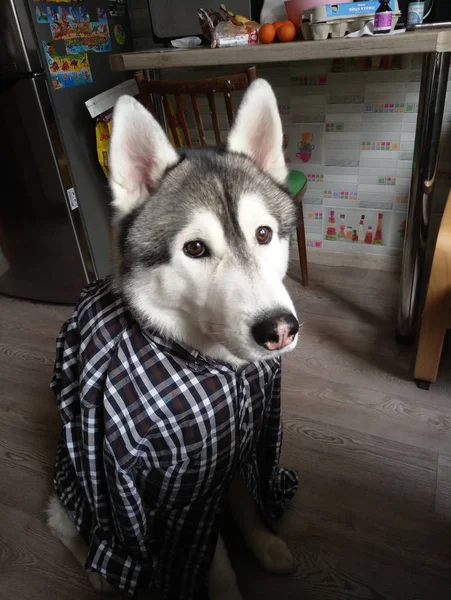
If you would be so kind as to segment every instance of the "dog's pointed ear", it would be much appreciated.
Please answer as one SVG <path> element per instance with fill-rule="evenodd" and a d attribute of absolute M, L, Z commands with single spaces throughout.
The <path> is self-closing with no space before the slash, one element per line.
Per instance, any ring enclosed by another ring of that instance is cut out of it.
<path fill-rule="evenodd" d="M 278 182 L 285 183 L 287 175 L 287 169 L 282 148 L 283 138 L 282 125 L 275 96 L 271 87 L 264 79 L 257 79 L 249 87 L 242 101 L 233 126 L 228 138 L 227 149 L 234 152 L 244 153 L 254 160 L 259 167 L 268 173 Z"/>
<path fill-rule="evenodd" d="M 125 215 L 145 201 L 151 191 L 157 187 L 166 169 L 177 163 L 179 159 L 178 155 L 160 126 L 150 113 L 136 100 L 130 96 L 122 96 L 116 104 L 113 114 L 113 128 L 109 151 L 110 185 L 113 197 L 113 205 L 121 217 Z"/>

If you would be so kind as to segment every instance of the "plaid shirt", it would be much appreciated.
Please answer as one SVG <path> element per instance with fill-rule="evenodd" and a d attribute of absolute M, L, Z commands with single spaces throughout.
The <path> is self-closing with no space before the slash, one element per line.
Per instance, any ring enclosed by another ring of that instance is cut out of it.
<path fill-rule="evenodd" d="M 297 487 L 297 474 L 278 467 L 282 438 L 280 407 L 280 360 L 254 363 L 238 369 L 205 358 L 195 351 L 141 328 L 120 297 L 113 290 L 111 280 L 106 279 L 90 285 L 84 290 L 72 316 L 63 327 L 57 339 L 56 363 L 52 387 L 57 398 L 62 427 L 54 481 L 57 494 L 90 548 L 86 568 L 99 572 L 112 584 L 132 594 L 154 585 L 163 600 L 196 600 L 206 597 L 205 584 L 222 521 L 227 486 L 234 472 L 239 469 L 265 516 L 270 519 L 280 516 L 285 500 L 293 496 Z"/>

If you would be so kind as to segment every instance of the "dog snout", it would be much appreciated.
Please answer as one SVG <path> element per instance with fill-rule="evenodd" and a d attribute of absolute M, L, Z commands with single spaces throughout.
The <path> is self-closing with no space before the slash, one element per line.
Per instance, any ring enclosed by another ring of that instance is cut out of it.
<path fill-rule="evenodd" d="M 289 313 L 283 313 L 273 316 L 264 318 L 255 323 L 252 327 L 252 334 L 256 342 L 268 350 L 279 350 L 291 344 L 299 330 L 299 323 L 293 314 Z"/>

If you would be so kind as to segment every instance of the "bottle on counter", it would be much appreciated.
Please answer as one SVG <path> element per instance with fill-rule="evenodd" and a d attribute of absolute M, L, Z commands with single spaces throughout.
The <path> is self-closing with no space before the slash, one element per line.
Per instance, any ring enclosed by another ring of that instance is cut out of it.
<path fill-rule="evenodd" d="M 337 239 L 337 232 L 335 224 L 336 224 L 335 214 L 335 210 L 330 210 L 329 215 L 328 226 L 326 232 L 326 240 L 331 241 L 336 241 Z"/>
<path fill-rule="evenodd" d="M 340 214 L 340 223 L 338 235 L 338 241 L 346 241 L 346 235 L 345 214 Z"/>
<path fill-rule="evenodd" d="M 390 6 L 390 0 L 380 0 L 380 5 L 376 12 L 374 22 L 374 34 L 383 34 L 390 33 L 392 29 L 393 19 L 393 14 L 392 10 Z"/>
<path fill-rule="evenodd" d="M 365 239 L 365 228 L 364 223 L 365 215 L 362 215 L 361 218 L 359 225 L 358 232 L 358 242 L 360 243 L 364 243 Z"/>
<path fill-rule="evenodd" d="M 376 231 L 374 237 L 373 244 L 376 245 L 382 245 L 384 244 L 383 239 L 382 220 L 383 222 L 383 213 L 379 213 L 378 215 L 378 219 Z"/>

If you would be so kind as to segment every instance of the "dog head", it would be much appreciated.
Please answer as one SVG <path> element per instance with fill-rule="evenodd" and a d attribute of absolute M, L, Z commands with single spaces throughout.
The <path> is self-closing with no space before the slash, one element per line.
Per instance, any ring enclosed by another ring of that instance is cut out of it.
<path fill-rule="evenodd" d="M 132 309 L 144 325 L 158 330 L 163 336 L 186 344 L 213 358 L 237 364 L 272 358 L 295 347 L 299 328 L 292 302 L 282 282 L 287 269 L 290 235 L 296 222 L 297 208 L 284 186 L 287 171 L 282 150 L 282 128 L 274 94 L 268 83 L 260 79 L 250 85 L 242 102 L 224 150 L 204 149 L 177 154 L 160 126 L 146 109 L 131 97 L 122 97 L 115 107 L 110 152 L 110 185 L 112 190 L 118 248 L 118 275 L 120 288 Z"/>

